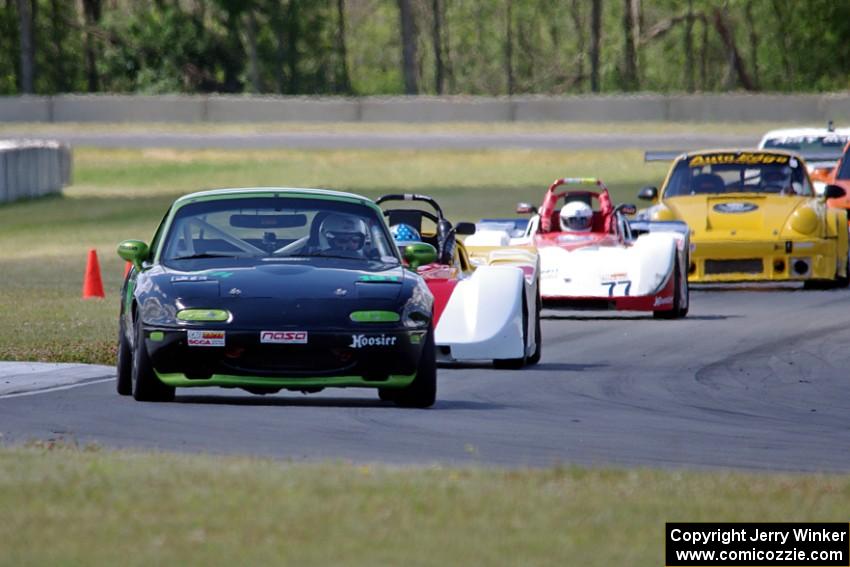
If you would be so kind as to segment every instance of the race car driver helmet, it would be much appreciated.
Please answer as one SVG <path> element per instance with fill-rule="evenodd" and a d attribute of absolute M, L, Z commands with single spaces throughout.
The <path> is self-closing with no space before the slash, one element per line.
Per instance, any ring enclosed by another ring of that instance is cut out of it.
<path fill-rule="evenodd" d="M 330 248 L 338 250 L 359 251 L 363 246 L 365 242 L 367 234 L 367 229 L 365 223 L 362 219 L 349 215 L 333 214 L 327 217 L 322 223 L 320 230 L 321 234 L 327 242 Z"/>
<path fill-rule="evenodd" d="M 562 231 L 579 232 L 590 232 L 593 212 L 589 205 L 580 201 L 572 201 L 563 206 L 560 212 L 560 223 Z"/>
<path fill-rule="evenodd" d="M 791 175 L 790 177 L 791 170 L 788 166 L 777 168 L 770 168 L 763 171 L 762 176 L 765 187 L 770 188 L 776 188 L 784 190 L 788 190 L 790 186 Z"/>
<path fill-rule="evenodd" d="M 401 223 L 389 227 L 393 238 L 398 245 L 421 241 L 421 236 L 415 228 L 407 224 Z"/>

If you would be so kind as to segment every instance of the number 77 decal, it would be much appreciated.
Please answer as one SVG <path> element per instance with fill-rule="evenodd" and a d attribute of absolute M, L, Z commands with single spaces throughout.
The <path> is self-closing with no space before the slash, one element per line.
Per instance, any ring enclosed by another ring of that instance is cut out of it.
<path fill-rule="evenodd" d="M 606 281 L 601 283 L 602 286 L 608 286 L 608 296 L 613 298 L 615 288 L 619 285 L 624 286 L 623 295 L 628 297 L 632 281 L 628 280 L 621 280 L 617 281 Z"/>

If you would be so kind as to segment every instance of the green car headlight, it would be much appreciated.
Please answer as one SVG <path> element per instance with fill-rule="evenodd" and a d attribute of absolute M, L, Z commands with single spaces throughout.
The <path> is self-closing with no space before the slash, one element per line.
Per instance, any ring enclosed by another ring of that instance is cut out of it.
<path fill-rule="evenodd" d="M 178 312 L 176 316 L 178 320 L 188 322 L 226 322 L 230 320 L 231 315 L 229 311 L 218 309 L 185 309 Z"/>
<path fill-rule="evenodd" d="M 355 311 L 350 314 L 350 319 L 355 322 L 364 323 L 388 323 L 400 321 L 400 316 L 398 313 L 391 311 Z"/>

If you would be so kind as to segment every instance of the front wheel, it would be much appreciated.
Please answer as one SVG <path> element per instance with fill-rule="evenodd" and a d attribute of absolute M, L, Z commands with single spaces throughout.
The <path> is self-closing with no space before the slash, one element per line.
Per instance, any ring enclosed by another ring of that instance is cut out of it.
<path fill-rule="evenodd" d="M 436 353 L 433 328 L 429 328 L 420 358 L 416 376 L 411 384 L 403 388 L 396 389 L 391 392 L 387 389 L 379 389 L 379 395 L 383 401 L 388 398 L 399 406 L 413 408 L 427 408 L 433 406 L 436 400 L 437 376 Z"/>
<path fill-rule="evenodd" d="M 527 365 L 534 365 L 540 362 L 542 351 L 542 325 L 541 321 L 542 301 L 538 291 L 536 302 L 535 336 L 536 343 L 535 344 L 535 351 L 527 360 Z"/>
<path fill-rule="evenodd" d="M 687 315 L 689 308 L 689 288 L 686 275 L 684 278 L 680 272 L 680 267 L 678 257 L 674 264 L 674 292 L 672 309 L 668 310 L 659 310 L 653 311 L 653 317 L 657 319 L 676 319 L 681 318 Z"/>
<path fill-rule="evenodd" d="M 116 389 L 118 394 L 126 396 L 133 393 L 132 371 L 133 355 L 132 350 L 127 340 L 124 330 L 123 321 L 119 325 L 119 332 L 116 371 Z"/>
<path fill-rule="evenodd" d="M 141 317 L 136 320 L 135 327 L 134 344 L 131 375 L 134 399 L 138 401 L 163 402 L 173 401 L 175 396 L 175 388 L 166 385 L 159 380 L 155 373 L 145 345 Z"/>

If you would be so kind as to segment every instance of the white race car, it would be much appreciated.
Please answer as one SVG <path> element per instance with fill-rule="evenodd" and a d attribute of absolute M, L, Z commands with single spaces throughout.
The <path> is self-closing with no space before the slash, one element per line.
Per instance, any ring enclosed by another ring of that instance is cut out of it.
<path fill-rule="evenodd" d="M 539 211 L 529 204 L 520 204 L 516 212 L 534 214 L 522 235 L 517 235 L 518 224 L 511 227 L 504 219 L 482 222 L 474 238 L 476 244 L 486 242 L 514 246 L 533 244 L 538 250 L 541 263 L 541 295 L 545 307 L 568 309 L 604 309 L 650 311 L 658 318 L 678 318 L 686 315 L 689 308 L 689 291 L 687 277 L 689 262 L 689 232 L 686 224 L 679 222 L 628 221 L 625 215 L 635 213 L 634 205 L 613 206 L 607 189 L 602 182 L 594 178 L 566 178 L 556 180 L 549 188 Z M 586 203 L 592 211 L 589 229 L 584 231 L 561 230 L 560 215 L 561 206 L 572 202 Z M 598 191 L 576 190 L 558 192 L 558 188 L 566 185 L 595 185 Z"/>
<path fill-rule="evenodd" d="M 829 174 L 842 156 L 844 147 L 850 139 L 850 128 L 834 128 L 831 120 L 826 128 L 794 128 L 771 130 L 762 137 L 758 147 L 762 149 L 780 149 L 789 151 L 799 154 L 806 162 L 816 194 L 821 195 L 825 189 Z"/>
<path fill-rule="evenodd" d="M 456 235 L 472 235 L 476 227 L 471 223 L 458 223 L 455 227 L 446 219 L 436 201 L 426 195 L 399 194 L 383 196 L 376 201 L 384 210 L 394 236 L 398 239 L 403 232 L 395 229 L 402 227 L 416 239 L 433 245 L 437 251 L 437 262 L 416 267 L 417 273 L 422 276 L 434 298 L 435 339 L 438 363 L 492 361 L 497 368 L 516 368 L 539 362 L 541 355 L 541 338 L 539 286 L 539 260 L 534 250 L 500 250 L 488 255 L 479 250 L 473 262 L 464 244 L 456 239 Z M 389 208 L 387 202 L 403 201 L 408 206 Z M 401 249 L 412 241 L 400 240 L 396 242 Z M 428 204 L 425 210 L 420 204 Z"/>

